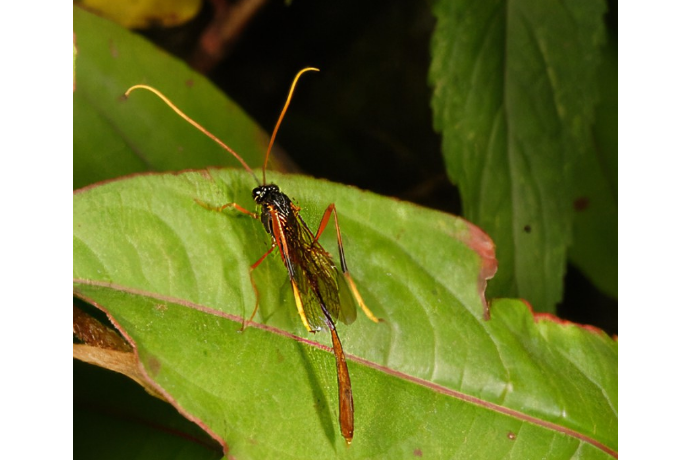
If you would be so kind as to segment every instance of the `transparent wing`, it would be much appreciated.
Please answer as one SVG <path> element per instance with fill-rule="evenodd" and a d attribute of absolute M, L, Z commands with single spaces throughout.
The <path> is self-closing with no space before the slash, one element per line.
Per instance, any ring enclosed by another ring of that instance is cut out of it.
<path fill-rule="evenodd" d="M 347 325 L 353 323 L 357 317 L 357 310 L 356 305 L 357 305 L 349 285 L 343 274 L 339 271 L 337 271 L 337 281 L 340 304 L 340 311 L 338 319 Z"/>
<path fill-rule="evenodd" d="M 341 303 L 340 292 L 347 292 L 349 304 L 354 304 L 345 281 L 340 282 L 339 278 L 343 276 L 338 272 L 330 254 L 314 239 L 313 235 L 300 219 L 296 218 L 286 227 L 286 238 L 290 257 L 294 270 L 295 279 L 302 302 L 306 318 L 313 330 L 329 326 L 323 310 L 327 311 L 334 325 L 341 317 Z M 340 287 L 345 289 L 339 292 Z M 354 309 L 348 305 L 349 310 Z"/>

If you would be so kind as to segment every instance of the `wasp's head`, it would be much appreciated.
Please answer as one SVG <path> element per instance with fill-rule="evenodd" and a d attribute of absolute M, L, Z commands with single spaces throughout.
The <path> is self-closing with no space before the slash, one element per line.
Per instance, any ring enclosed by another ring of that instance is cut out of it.
<path fill-rule="evenodd" d="M 281 192 L 278 186 L 274 184 L 270 184 L 268 185 L 262 185 L 257 187 L 253 189 L 252 193 L 254 201 L 258 204 L 264 204 L 273 201 L 275 196 Z"/>

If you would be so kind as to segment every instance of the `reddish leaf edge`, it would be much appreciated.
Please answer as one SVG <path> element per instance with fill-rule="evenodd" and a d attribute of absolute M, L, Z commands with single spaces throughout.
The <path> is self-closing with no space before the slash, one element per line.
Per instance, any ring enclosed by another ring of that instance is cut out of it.
<path fill-rule="evenodd" d="M 98 404 L 80 404 L 78 407 L 89 410 L 93 410 L 106 415 L 139 425 L 148 427 L 156 431 L 167 434 L 183 439 L 200 446 L 210 451 L 220 453 L 218 444 L 212 444 L 181 430 L 171 428 L 160 423 L 156 423 L 142 417 L 133 416 L 124 411 L 112 407 L 108 407 Z M 91 364 L 84 361 L 79 361 L 84 363 Z"/>
<path fill-rule="evenodd" d="M 544 321 L 554 323 L 561 326 L 575 326 L 591 333 L 607 336 L 611 337 L 614 341 L 618 341 L 618 335 L 611 335 L 596 326 L 585 324 L 575 322 L 561 318 L 552 313 L 542 312 L 536 312 L 533 308 L 530 302 L 524 299 L 518 299 L 524 303 L 532 315 L 535 323 L 544 322 Z M 491 302 L 499 300 L 502 298 L 494 298 Z"/>
<path fill-rule="evenodd" d="M 441 394 L 512 417 L 516 419 L 572 437 L 595 447 L 618 460 L 618 453 L 601 442 L 569 428 L 531 416 L 527 414 L 456 391 L 426 380 L 406 374 L 353 355 L 346 354 L 347 359 L 390 375 L 421 386 Z M 152 386 L 158 389 L 163 396 L 185 417 L 197 425 L 219 442 L 226 457 L 231 458 L 228 445 L 222 437 L 214 432 L 199 418 L 189 413 L 177 403 L 175 399 L 150 377 L 140 360 L 136 343 L 113 317 L 106 308 L 83 294 L 75 287 L 74 295 L 104 312 L 112 323 L 122 334 L 131 345 L 144 375 Z M 73 283 L 116 290 L 129 294 L 142 296 L 157 300 L 176 304 L 242 324 L 243 318 L 185 300 L 106 282 L 82 279 L 73 279 Z M 319 343 L 261 323 L 251 322 L 247 325 L 268 332 L 332 353 L 332 348 Z M 522 300 L 530 309 L 535 319 L 549 319 L 559 323 L 575 324 L 558 318 L 550 314 L 534 313 L 529 303 Z M 606 333 L 592 326 L 580 326 L 591 331 L 604 334 Z"/>
<path fill-rule="evenodd" d="M 196 169 L 188 169 L 164 171 L 144 171 L 136 172 L 113 178 L 105 179 L 101 181 L 95 182 L 80 188 L 73 190 L 73 196 L 90 191 L 91 190 L 108 184 L 136 178 L 150 176 L 164 176 L 169 175 L 176 176 L 188 173 L 197 173 L 209 181 L 213 180 L 209 170 L 233 169 L 240 170 L 236 168 L 226 167 L 206 167 L 208 168 Z"/>
<path fill-rule="evenodd" d="M 498 262 L 495 251 L 495 244 L 489 235 L 482 229 L 471 222 L 459 217 L 467 224 L 469 231 L 468 236 L 458 238 L 477 254 L 481 260 L 481 265 L 477 280 L 477 287 L 484 309 L 484 320 L 490 320 L 490 302 L 487 302 L 486 295 L 486 289 L 488 281 L 494 277 L 498 268 Z"/>
<path fill-rule="evenodd" d="M 179 413 L 189 420 L 197 425 L 219 443 L 222 448 L 223 455 L 230 459 L 234 459 L 229 453 L 229 448 L 225 440 L 208 427 L 199 417 L 194 416 L 177 403 L 176 399 L 171 395 L 149 375 L 140 358 L 137 344 L 124 328 L 115 319 L 110 313 L 108 309 L 94 300 L 82 294 L 78 289 L 74 289 L 73 294 L 80 299 L 90 304 L 104 312 L 113 326 L 117 329 L 131 346 L 143 378 L 146 379 L 149 385 L 157 390 L 161 396 L 163 396 L 167 402 L 177 409 Z M 74 283 L 83 284 L 94 286 L 109 287 L 109 283 L 101 283 L 84 280 L 74 280 Z M 180 303 L 167 299 L 163 299 L 164 296 L 146 296 L 174 303 Z M 114 289 L 130 293 L 139 294 L 130 290 L 111 287 Z"/>

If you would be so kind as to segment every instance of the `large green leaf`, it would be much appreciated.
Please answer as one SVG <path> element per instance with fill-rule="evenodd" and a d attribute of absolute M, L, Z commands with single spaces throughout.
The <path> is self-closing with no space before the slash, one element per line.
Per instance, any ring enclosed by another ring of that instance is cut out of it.
<path fill-rule="evenodd" d="M 204 77 L 194 72 L 179 60 L 168 55 L 138 36 L 110 22 L 74 7 L 74 27 L 78 52 L 76 60 L 76 87 L 73 98 L 74 150 L 74 187 L 78 188 L 99 181 L 137 172 L 175 170 L 220 165 L 237 165 L 237 161 L 216 146 L 214 142 L 183 122 L 164 104 L 150 93 L 135 93 L 126 101 L 121 97 L 130 86 L 143 83 L 155 86 L 200 123 L 230 145 L 252 166 L 261 164 L 268 140 L 264 133 L 240 108 L 227 98 Z"/>
<path fill-rule="evenodd" d="M 220 446 L 196 425 L 185 419 L 170 405 L 158 399 L 150 397 L 143 389 L 131 380 L 107 370 L 75 361 L 73 394 L 74 402 L 73 430 L 79 441 L 74 443 L 73 459 L 78 460 L 82 459 L 117 460 L 145 460 L 168 459 L 212 460 L 222 457 Z"/>
<path fill-rule="evenodd" d="M 604 50 L 602 65 L 598 74 L 601 99 L 596 111 L 596 123 L 594 127 L 594 145 L 574 168 L 575 212 L 573 231 L 573 244 L 568 253 L 570 260 L 602 291 L 613 297 L 617 297 L 618 289 L 618 231 L 617 182 L 617 112 L 618 108 L 617 87 L 618 78 L 617 69 L 617 44 L 608 42 Z"/>
<path fill-rule="evenodd" d="M 607 458 L 617 450 L 617 343 L 599 331 L 535 316 L 521 300 L 494 301 L 491 321 L 483 320 L 482 280 L 493 271 L 492 244 L 480 230 L 463 220 L 350 188 L 298 177 L 270 175 L 298 204 L 307 223 L 315 227 L 326 204 L 336 202 L 350 268 L 368 306 L 386 322 L 377 325 L 362 317 L 352 325 L 338 328 L 350 363 L 356 410 L 354 442 L 347 449 L 338 431 L 335 367 L 326 336 L 306 334 L 296 314 L 285 270 L 278 256 L 268 258 L 253 274 L 262 299 L 256 325 L 238 335 L 239 322 L 252 310 L 255 299 L 248 269 L 268 248 L 268 237 L 259 223 L 238 212 L 215 213 L 195 204 L 196 199 L 214 205 L 233 201 L 251 209 L 252 178 L 243 171 L 214 170 L 206 172 L 138 176 L 80 190 L 74 197 L 74 274 L 76 295 L 101 307 L 134 345 L 148 378 L 184 414 L 204 427 L 225 445 L 227 455 L 246 458 L 320 458 L 338 455 L 354 458 L 401 458 L 421 455 L 431 458 Z M 336 247 L 332 228 L 323 235 L 324 246 L 333 251 Z"/>
<path fill-rule="evenodd" d="M 529 300 L 538 311 L 554 311 L 557 302 L 561 299 L 567 248 L 571 241 L 574 205 L 577 196 L 572 186 L 574 169 L 592 147 L 591 127 L 597 95 L 595 78 L 604 31 L 602 18 L 605 8 L 604 0 L 555 2 L 536 0 L 509 2 L 502 0 L 483 2 L 440 0 L 433 5 L 438 24 L 433 37 L 430 79 L 435 88 L 432 102 L 436 127 L 443 135 L 443 150 L 450 176 L 459 186 L 466 217 L 484 229 L 495 241 L 501 268 L 489 288 L 489 296 L 518 296 Z"/>

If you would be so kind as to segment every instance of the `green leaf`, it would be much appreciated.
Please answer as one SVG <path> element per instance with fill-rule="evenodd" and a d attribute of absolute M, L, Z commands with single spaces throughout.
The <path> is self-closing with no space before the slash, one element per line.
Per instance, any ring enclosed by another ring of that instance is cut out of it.
<path fill-rule="evenodd" d="M 258 166 L 262 163 L 268 140 L 265 134 L 240 108 L 227 98 L 204 77 L 194 72 L 182 62 L 168 55 L 138 36 L 110 22 L 74 7 L 74 29 L 79 50 L 79 58 L 76 62 L 76 89 L 73 96 L 74 150 L 74 187 L 79 188 L 96 182 L 137 172 L 175 170 L 225 165 L 239 165 L 236 160 L 179 118 L 170 108 L 152 94 L 145 92 L 135 92 L 125 101 L 122 96 L 129 87 L 136 84 L 149 84 L 160 90 L 185 112 L 241 154 L 250 165 Z"/>
<path fill-rule="evenodd" d="M 75 435 L 81 442 L 74 442 L 74 459 L 122 460 L 187 459 L 193 460 L 216 459 L 223 457 L 219 445 L 196 425 L 185 419 L 170 405 L 150 396 L 139 386 L 125 377 L 100 368 L 74 361 L 74 407 L 73 428 Z"/>
<path fill-rule="evenodd" d="M 500 270 L 489 286 L 490 297 L 519 296 L 525 298 L 539 311 L 553 311 L 562 294 L 567 248 L 571 241 L 575 194 L 573 187 L 573 171 L 592 144 L 591 132 L 597 95 L 595 79 L 604 30 L 602 18 L 606 4 L 600 0 L 559 3 L 538 0 L 518 2 L 493 1 L 479 2 L 440 0 L 433 5 L 437 23 L 433 39 L 430 79 L 435 88 L 432 103 L 436 129 L 443 134 L 443 149 L 449 175 L 459 186 L 466 217 L 486 231 L 496 243 Z"/>
<path fill-rule="evenodd" d="M 570 260 L 603 292 L 617 299 L 618 289 L 618 247 L 617 164 L 618 156 L 617 137 L 618 125 L 617 121 L 618 99 L 617 51 L 616 44 L 609 42 L 604 49 L 603 61 L 598 73 L 601 100 L 596 111 L 596 123 L 594 127 L 594 143 L 581 162 L 577 163 L 574 170 L 575 184 L 575 216 L 573 230 L 573 243 L 568 252 Z"/>
<path fill-rule="evenodd" d="M 347 449 L 338 432 L 336 367 L 325 334 L 306 334 L 298 318 L 284 267 L 278 255 L 267 258 L 253 273 L 261 300 L 257 323 L 240 335 L 236 332 L 256 301 L 248 269 L 269 247 L 269 238 L 260 223 L 236 211 L 212 212 L 196 204 L 195 199 L 215 206 L 232 201 L 251 210 L 253 179 L 244 171 L 215 170 L 134 177 L 80 190 L 74 196 L 74 274 L 76 295 L 104 309 L 134 346 L 150 379 L 177 409 L 224 441 L 226 455 L 243 458 L 322 458 L 336 455 L 352 458 L 456 457 L 493 458 L 607 458 L 617 451 L 617 343 L 600 331 L 554 321 L 551 317 L 535 317 L 521 300 L 494 301 L 491 321 L 483 321 L 482 282 L 493 263 L 491 243 L 476 227 L 461 219 L 351 188 L 294 176 L 269 175 L 302 209 L 301 214 L 313 230 L 329 202 L 336 203 L 350 270 L 368 306 L 386 322 L 375 325 L 362 315 L 353 325 L 338 328 L 349 362 L 356 410 L 354 443 Z M 333 228 L 323 234 L 323 245 L 332 252 L 337 248 Z"/>

